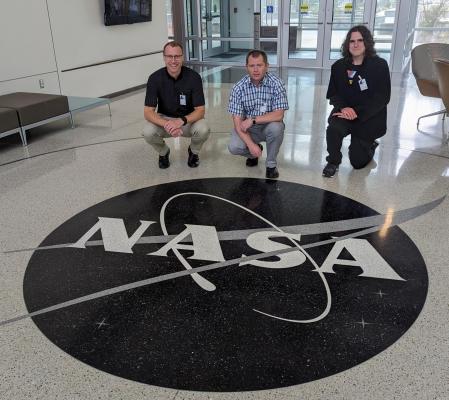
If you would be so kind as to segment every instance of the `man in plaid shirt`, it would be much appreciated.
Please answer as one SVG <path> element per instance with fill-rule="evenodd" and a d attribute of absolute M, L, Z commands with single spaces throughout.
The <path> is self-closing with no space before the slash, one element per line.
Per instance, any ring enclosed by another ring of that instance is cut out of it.
<path fill-rule="evenodd" d="M 246 65 L 248 74 L 235 84 L 231 91 L 228 108 L 228 112 L 232 115 L 234 127 L 228 149 L 233 154 L 247 157 L 246 165 L 250 167 L 258 165 L 258 159 L 261 155 L 263 148 L 260 142 L 265 141 L 267 146 L 266 171 L 266 178 L 275 179 L 279 177 L 276 158 L 283 140 L 285 126 L 283 122 L 284 111 L 288 109 L 288 102 L 285 88 L 281 79 L 267 71 L 268 65 L 266 53 L 260 50 L 251 50 L 246 57 Z"/>

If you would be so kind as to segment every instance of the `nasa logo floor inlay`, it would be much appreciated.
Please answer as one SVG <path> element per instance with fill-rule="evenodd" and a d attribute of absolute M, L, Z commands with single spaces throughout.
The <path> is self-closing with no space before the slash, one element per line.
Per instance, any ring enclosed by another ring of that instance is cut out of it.
<path fill-rule="evenodd" d="M 218 178 L 174 182 L 141 189 L 109 199 L 74 216 L 49 235 L 33 253 L 24 277 L 24 296 L 30 317 L 47 338 L 70 355 L 95 368 L 131 380 L 169 388 L 199 391 L 243 391 L 285 387 L 319 379 L 354 367 L 381 352 L 401 337 L 418 317 L 427 295 L 428 279 L 425 264 L 416 246 L 397 225 L 420 215 L 436 206 L 436 202 L 383 215 L 353 200 L 321 189 L 288 182 L 237 178 Z"/>

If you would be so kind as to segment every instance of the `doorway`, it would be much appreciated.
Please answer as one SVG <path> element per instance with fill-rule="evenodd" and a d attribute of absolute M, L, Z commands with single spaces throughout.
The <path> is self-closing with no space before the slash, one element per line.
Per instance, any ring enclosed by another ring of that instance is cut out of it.
<path fill-rule="evenodd" d="M 183 40 L 189 50 L 189 60 L 194 62 L 236 65 L 244 65 L 246 51 L 254 47 L 255 39 L 254 23 L 259 19 L 260 25 L 258 42 L 261 49 L 267 52 L 270 65 L 275 66 L 318 68 L 329 68 L 335 60 L 341 57 L 340 48 L 346 33 L 352 26 L 363 24 L 373 32 L 378 54 L 388 61 L 392 60 L 398 17 L 399 0 L 379 0 L 375 1 L 365 0 L 184 0 L 184 24 L 186 32 L 183 36 Z"/>
<path fill-rule="evenodd" d="M 374 34 L 377 45 L 376 48 L 380 56 L 384 56 L 389 62 L 395 28 L 396 12 L 396 1 L 340 0 L 285 0 L 283 10 L 283 24 L 282 47 L 284 51 L 282 57 L 282 66 L 329 68 L 335 61 L 341 57 L 340 48 L 347 32 L 352 26 L 363 25 L 369 28 Z"/>

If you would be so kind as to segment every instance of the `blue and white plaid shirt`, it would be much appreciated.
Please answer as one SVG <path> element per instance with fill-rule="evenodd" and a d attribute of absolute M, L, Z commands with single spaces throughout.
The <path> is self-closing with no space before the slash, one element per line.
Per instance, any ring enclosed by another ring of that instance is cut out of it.
<path fill-rule="evenodd" d="M 248 74 L 235 84 L 231 91 L 228 107 L 228 112 L 233 115 L 240 116 L 244 118 L 249 117 L 255 117 L 280 109 L 287 110 L 289 109 L 286 91 L 282 80 L 268 71 L 258 86 L 254 86 Z"/>

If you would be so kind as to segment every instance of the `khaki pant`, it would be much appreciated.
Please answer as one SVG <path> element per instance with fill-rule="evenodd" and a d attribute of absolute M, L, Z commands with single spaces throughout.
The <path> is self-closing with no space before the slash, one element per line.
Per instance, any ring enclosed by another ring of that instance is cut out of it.
<path fill-rule="evenodd" d="M 192 153 L 199 154 L 202 146 L 210 135 L 210 129 L 205 119 L 201 119 L 192 124 L 187 124 L 181 127 L 183 132 L 181 136 L 191 138 L 190 146 Z M 173 137 L 165 131 L 162 127 L 146 121 L 142 134 L 146 141 L 148 143 L 162 156 L 166 155 L 169 150 L 169 148 L 163 139 Z"/>

